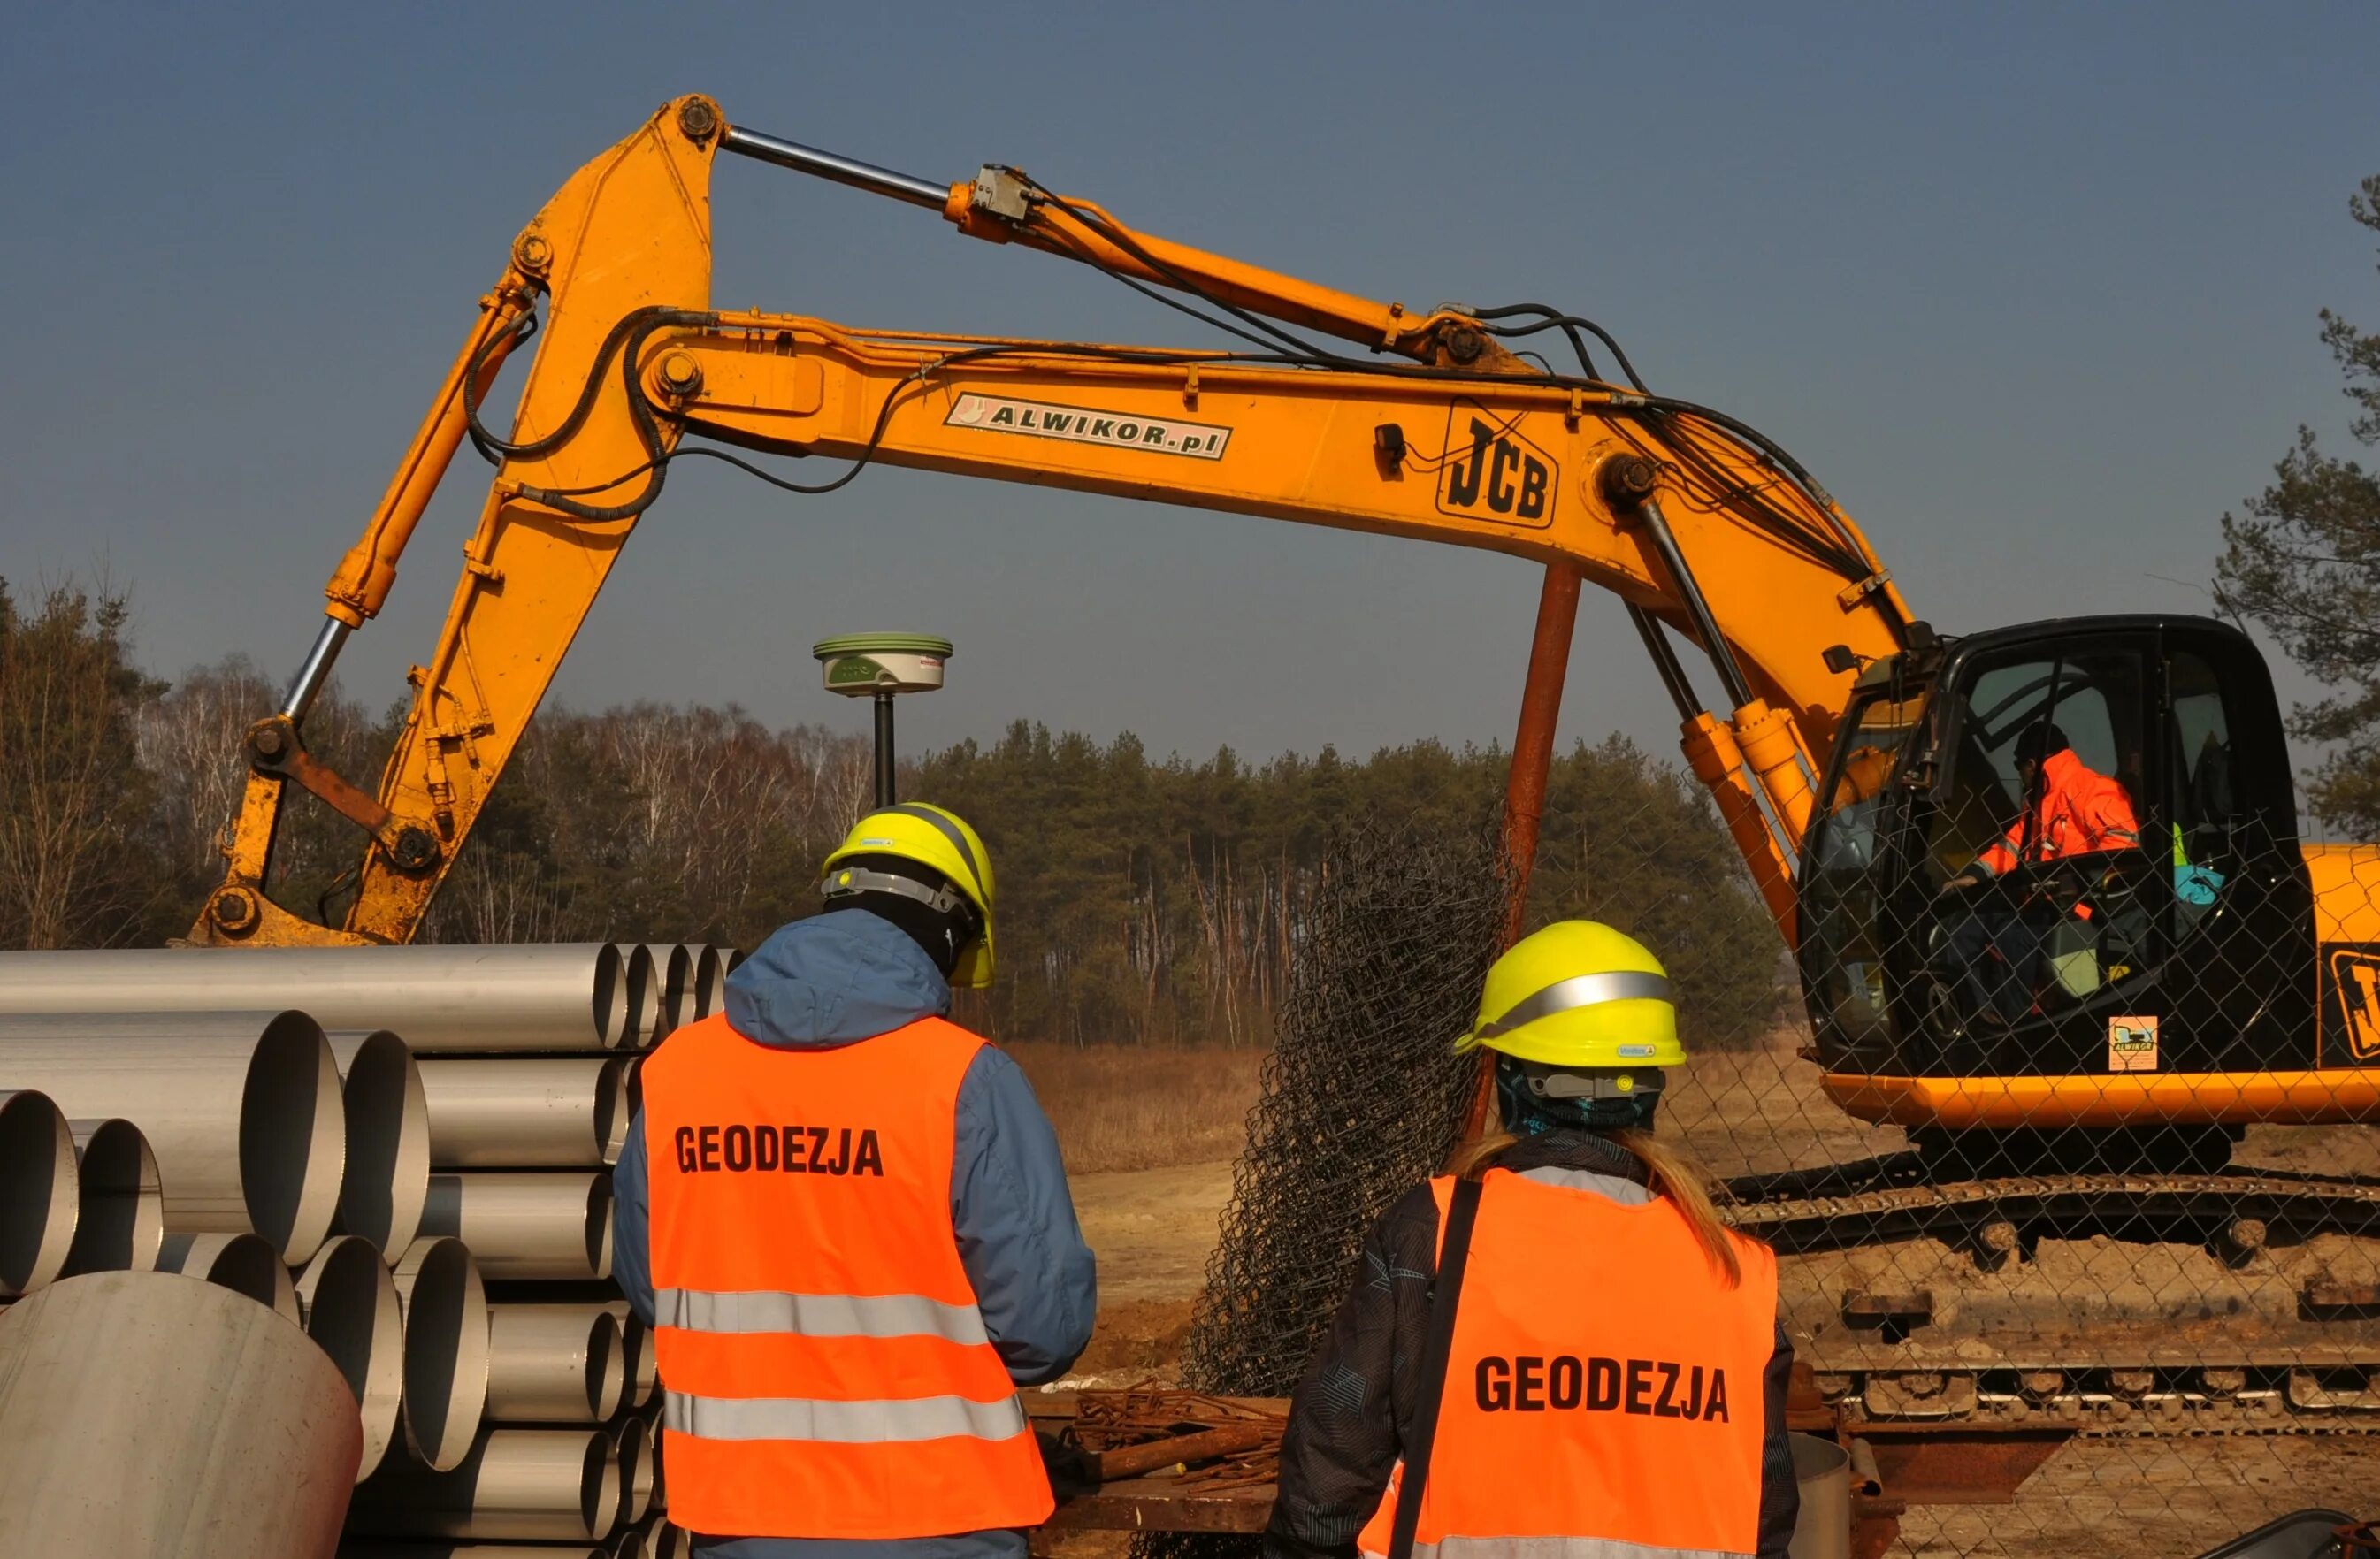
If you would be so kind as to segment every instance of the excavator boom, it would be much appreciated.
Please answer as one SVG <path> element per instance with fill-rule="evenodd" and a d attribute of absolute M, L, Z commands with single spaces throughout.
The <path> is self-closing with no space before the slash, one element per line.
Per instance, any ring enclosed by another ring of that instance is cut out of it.
<path fill-rule="evenodd" d="M 1489 320 L 1444 309 L 1422 316 L 1133 231 L 1104 211 L 999 167 L 947 188 L 728 126 L 708 98 L 675 101 L 570 180 L 523 231 L 380 506 L 326 587 L 326 622 L 281 709 L 250 731 L 249 790 L 227 847 L 230 868 L 193 934 L 202 943 L 395 943 L 413 936 L 637 520 L 660 498 L 687 433 L 745 449 L 849 463 L 832 487 L 876 461 L 1502 550 L 1598 585 L 1627 600 L 1681 703 L 1690 758 L 1714 792 L 1780 924 L 1791 925 L 1791 869 L 1854 671 L 1908 643 L 1910 614 L 1864 537 L 1781 452 L 1720 414 L 1587 378 L 1554 379 L 1503 349 Z M 1267 331 L 1271 350 L 1243 352 L 889 332 L 793 315 L 710 310 L 709 176 L 722 149 L 939 209 L 970 236 L 1026 244 L 1195 298 Z M 368 795 L 304 755 L 301 721 L 346 637 L 384 604 L 415 524 L 465 439 L 499 462 L 435 654 L 412 672 L 414 705 L 376 792 Z M 344 927 L 322 927 L 280 909 L 265 892 L 273 829 L 289 783 L 320 795 L 371 835 Z M 543 326 L 509 431 L 490 432 L 477 407 L 499 366 L 539 322 Z M 1721 715 L 1698 707 L 1663 635 L 1674 631 L 1703 647 L 1727 695 Z M 1304 346 L 1273 322 L 1363 344 L 1364 357 Z"/>

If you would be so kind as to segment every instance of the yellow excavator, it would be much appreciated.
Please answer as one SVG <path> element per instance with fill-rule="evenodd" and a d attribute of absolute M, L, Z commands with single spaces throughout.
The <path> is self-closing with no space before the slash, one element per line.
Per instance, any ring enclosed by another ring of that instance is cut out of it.
<path fill-rule="evenodd" d="M 1859 1118 L 1909 1127 L 1919 1143 L 2086 1142 L 2100 1164 L 2203 1171 L 2222 1163 L 2243 1126 L 2380 1120 L 2380 855 L 2301 844 L 2289 753 L 2269 673 L 2251 641 L 2221 622 L 2166 614 L 2067 618 L 1949 636 L 1914 616 L 1875 550 L 1818 483 L 1776 442 L 1725 413 L 1650 392 L 1598 326 L 1543 305 L 1409 310 L 1272 272 L 1141 232 L 1009 166 L 943 186 L 732 126 L 710 98 L 682 97 L 576 174 L 522 231 L 378 508 L 327 584 L 327 618 L 279 710 L 248 731 L 245 799 L 192 940 L 207 945 L 370 945 L 407 941 L 472 829 L 614 561 L 680 459 L 725 459 L 791 492 L 832 491 L 878 462 L 1490 549 L 1546 569 L 1507 805 L 1515 876 L 1530 857 L 1581 583 L 1621 597 L 1683 720 L 1683 744 L 1797 960 L 1828 1096 Z M 710 171 L 726 152 L 927 207 L 972 237 L 1047 250 L 1187 307 L 1241 343 L 1214 350 L 905 332 L 711 307 Z M 466 440 L 497 467 L 434 653 L 411 671 L 412 708 L 377 790 L 368 792 L 308 754 L 302 723 L 346 638 L 382 608 L 423 508 Z M 2080 763 L 2122 785 L 2137 824 L 2121 850 L 2037 852 L 1973 888 L 1973 864 L 2035 807 L 2020 748 L 2054 725 Z M 312 924 L 266 894 L 274 830 L 292 783 L 322 799 L 369 836 L 343 926 Z M 495 431 L 482 403 L 505 359 L 537 339 L 511 425 Z M 1978 958 L 2023 998 L 1996 1023 L 1966 990 Z M 1558 374 L 1506 344 L 1519 336 L 1568 337 L 1580 369 Z M 1722 699 L 1708 710 L 1680 655 L 1681 639 L 1706 662 Z M 803 481 L 749 462 L 752 452 L 807 458 Z"/>

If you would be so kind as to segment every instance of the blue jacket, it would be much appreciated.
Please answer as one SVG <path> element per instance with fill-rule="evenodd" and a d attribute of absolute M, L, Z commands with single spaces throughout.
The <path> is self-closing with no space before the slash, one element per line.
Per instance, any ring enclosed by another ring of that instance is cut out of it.
<path fill-rule="evenodd" d="M 958 1095 L 951 1210 L 954 1238 L 991 1341 L 1018 1386 L 1037 1385 L 1062 1376 L 1089 1341 L 1097 1305 L 1094 1259 L 1080 1232 L 1054 1132 L 1022 1072 L 1006 1054 L 987 1045 L 965 1074 Z M 922 949 L 896 926 L 865 911 L 846 909 L 782 927 L 728 978 L 724 1010 L 733 1028 L 756 1042 L 782 1048 L 828 1048 L 855 1044 L 951 1009 L 950 986 Z M 876 1541 L 716 1536 L 695 1543 L 705 1559 L 1024 1559 L 1027 1542 L 1020 1532 L 999 1530 L 937 1538 Z M 614 1276 L 637 1315 L 652 1323 L 648 1167 L 641 1118 L 633 1119 L 614 1173 Z"/>

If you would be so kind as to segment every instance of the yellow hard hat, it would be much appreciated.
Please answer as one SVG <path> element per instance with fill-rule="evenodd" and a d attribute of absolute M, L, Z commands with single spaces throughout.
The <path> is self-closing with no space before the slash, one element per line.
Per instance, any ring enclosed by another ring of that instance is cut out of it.
<path fill-rule="evenodd" d="M 946 878 L 978 912 L 983 926 L 981 937 L 961 952 L 951 975 L 952 985 L 977 988 L 990 985 L 994 968 L 993 920 L 994 879 L 988 850 L 971 825 L 946 809 L 921 803 L 906 803 L 875 810 L 863 816 L 825 863 L 824 885 L 829 892 L 868 890 L 902 892 L 931 901 L 927 892 L 911 892 L 901 881 L 842 864 L 856 856 L 889 856 L 917 863 Z"/>
<path fill-rule="evenodd" d="M 1485 1046 L 1522 1060 L 1565 1068 L 1597 1069 L 1677 1066 L 1686 1059 L 1677 1035 L 1672 988 L 1661 963 L 1637 940 L 1599 922 L 1571 920 L 1551 924 L 1514 944 L 1488 970 L 1476 1023 L 1455 1043 L 1459 1054 Z"/>

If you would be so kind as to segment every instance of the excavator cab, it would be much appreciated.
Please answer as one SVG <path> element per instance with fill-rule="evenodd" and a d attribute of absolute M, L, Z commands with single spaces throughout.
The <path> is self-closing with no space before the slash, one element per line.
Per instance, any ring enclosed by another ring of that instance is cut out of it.
<path fill-rule="evenodd" d="M 1870 662 L 1857 680 L 1802 859 L 1798 960 L 1820 1060 L 1828 1073 L 1877 1079 L 2044 1080 L 2067 1091 L 2060 1124 L 2120 1124 L 2119 1106 L 2093 1119 L 2094 1081 L 2127 1071 L 2191 1076 L 2280 1070 L 2313 1065 L 2313 909 L 2279 710 L 2264 659 L 2242 633 L 2209 619 L 2140 616 L 2059 620 L 1983 633 Z M 2049 783 L 2088 788 L 2104 819 L 2134 824 L 2100 833 L 2072 827 L 2043 800 Z M 2049 725 L 2063 735 L 2070 754 L 2051 780 L 2022 752 L 2026 732 Z M 1888 1118 L 1922 1128 L 1905 1106 Z"/>

